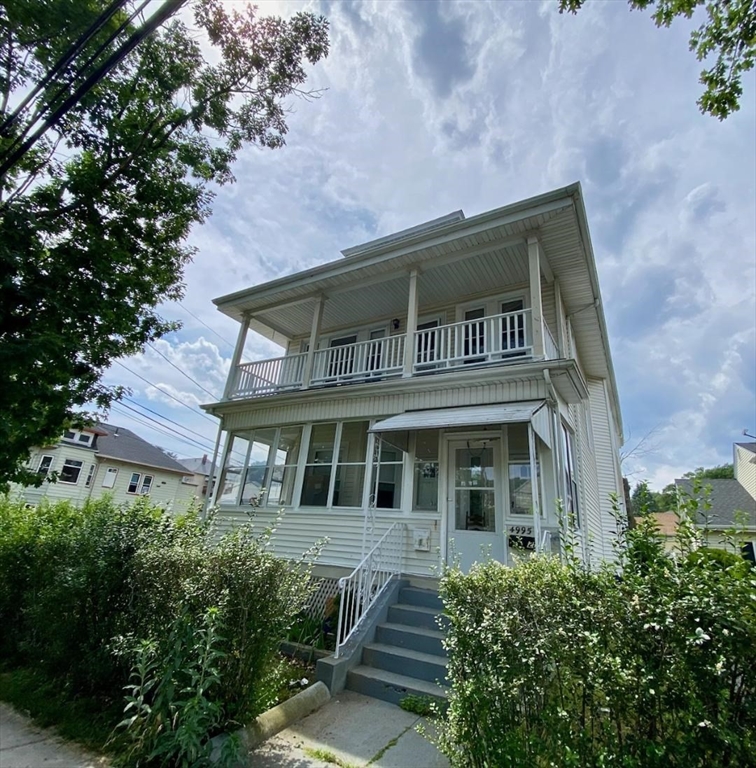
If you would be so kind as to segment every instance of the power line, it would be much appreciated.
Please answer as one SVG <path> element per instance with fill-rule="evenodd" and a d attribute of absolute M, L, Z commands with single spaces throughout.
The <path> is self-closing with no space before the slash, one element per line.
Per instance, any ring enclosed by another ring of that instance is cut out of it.
<path fill-rule="evenodd" d="M 171 423 L 192 434 L 204 440 L 210 441 L 210 438 L 197 432 L 162 414 L 140 403 L 132 398 L 125 396 L 124 399 L 130 402 L 134 405 L 151 413 L 166 421 Z"/>
<path fill-rule="evenodd" d="M 119 405 L 135 413 L 140 417 L 152 422 L 153 422 L 162 428 L 171 432 L 185 439 L 197 442 L 196 438 L 192 438 L 165 424 L 159 422 L 150 416 L 141 413 L 131 406 L 120 401 Z M 206 440 L 209 444 L 211 443 L 210 439 L 202 437 L 201 440 Z"/>
<path fill-rule="evenodd" d="M 172 362 L 172 361 L 149 342 L 147 342 L 147 346 L 148 346 L 180 373 L 215 400 L 219 399 L 216 395 L 207 389 L 179 367 Z"/>
<path fill-rule="evenodd" d="M 198 448 L 205 452 L 209 451 L 207 447 L 192 439 L 188 438 L 183 438 L 177 435 L 172 435 L 160 426 L 155 426 L 122 409 L 117 404 L 111 404 L 110 409 L 127 417 L 151 430 L 175 440 L 177 440 L 195 449 Z"/>
<path fill-rule="evenodd" d="M 13 150 L 8 150 L 4 159 L 0 164 L 0 178 L 1 180 L 50 128 L 55 127 L 69 111 L 81 101 L 84 96 L 126 58 L 133 49 L 169 18 L 179 10 L 186 0 L 164 0 L 164 4 L 113 53 L 89 75 L 84 82 L 77 86 L 73 93 L 45 118 L 39 128 L 20 145 Z"/>
<path fill-rule="evenodd" d="M 171 423 L 186 431 L 191 433 L 202 439 L 210 442 L 210 438 L 207 437 L 187 427 L 157 411 L 145 406 L 132 398 L 125 396 L 124 399 L 128 400 L 139 408 L 146 410 L 162 419 Z M 231 452 L 239 456 L 243 459 L 246 457 L 245 453 L 232 450 Z M 128 407 L 124 403 L 120 402 L 124 407 Z M 143 418 L 149 418 L 145 414 Z"/>
<path fill-rule="evenodd" d="M 138 373 L 131 369 L 119 360 L 115 360 L 115 362 L 130 373 L 143 381 L 150 386 L 156 389 L 191 411 L 217 426 L 217 422 L 202 412 L 189 405 L 158 385 L 150 381 Z"/>
<path fill-rule="evenodd" d="M 230 342 L 223 337 L 216 331 L 202 320 L 195 314 L 179 301 L 177 301 L 177 304 L 196 320 L 206 328 L 214 334 L 222 341 L 232 349 L 236 346 Z"/>

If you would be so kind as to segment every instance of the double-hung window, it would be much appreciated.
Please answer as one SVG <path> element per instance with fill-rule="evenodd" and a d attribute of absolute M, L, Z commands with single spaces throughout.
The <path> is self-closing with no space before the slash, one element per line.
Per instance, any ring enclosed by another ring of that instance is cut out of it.
<path fill-rule="evenodd" d="M 131 475 L 127 489 L 127 493 L 132 494 L 147 495 L 150 491 L 153 481 L 153 476 L 134 472 Z"/>
<path fill-rule="evenodd" d="M 43 455 L 40 459 L 37 469 L 37 473 L 43 476 L 47 476 L 52 468 L 54 457 L 50 455 Z"/>
<path fill-rule="evenodd" d="M 337 463 L 332 502 L 331 506 L 348 507 L 361 507 L 364 488 L 368 422 L 346 422 L 341 424 Z"/>
<path fill-rule="evenodd" d="M 301 505 L 306 506 L 327 506 L 333 462 L 337 423 L 327 423 L 325 424 L 316 424 L 312 426 L 305 468 L 301 498 Z"/>
<path fill-rule="evenodd" d="M 508 442 L 508 466 L 510 514 L 516 516 L 533 514 L 533 493 L 529 446 L 528 424 L 522 423 L 508 425 L 507 430 Z"/>
<path fill-rule="evenodd" d="M 131 475 L 129 483 L 127 489 L 127 493 L 136 494 L 139 488 L 141 477 L 141 473 L 134 472 Z"/>
<path fill-rule="evenodd" d="M 59 482 L 70 484 L 77 484 L 83 466 L 83 462 L 81 461 L 66 459 L 59 476 Z"/>
<path fill-rule="evenodd" d="M 377 481 L 375 504 L 377 508 L 394 509 L 402 509 L 403 451 L 383 441 L 380 446 L 379 458 L 377 470 L 378 474 Z"/>
<path fill-rule="evenodd" d="M 289 426 L 281 428 L 274 457 L 268 489 L 267 501 L 269 506 L 287 506 L 292 504 L 297 467 L 301 449 L 302 433 L 302 426 Z"/>
<path fill-rule="evenodd" d="M 141 484 L 139 492 L 142 495 L 148 495 L 151 489 L 153 481 L 153 476 L 149 475 L 144 475 Z"/>

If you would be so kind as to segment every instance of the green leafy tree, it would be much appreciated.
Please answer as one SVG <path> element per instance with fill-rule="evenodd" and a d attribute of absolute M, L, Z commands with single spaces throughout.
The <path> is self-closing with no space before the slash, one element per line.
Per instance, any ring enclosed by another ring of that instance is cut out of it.
<path fill-rule="evenodd" d="M 705 479 L 734 479 L 734 465 L 731 463 L 708 468 L 700 467 L 693 471 L 687 472 L 682 477 L 692 479 L 696 478 Z"/>
<path fill-rule="evenodd" d="M 681 16 L 690 19 L 699 7 L 704 8 L 707 17 L 705 22 L 691 32 L 689 47 L 700 61 L 708 61 L 712 65 L 702 70 L 700 80 L 705 89 L 697 102 L 701 111 L 722 120 L 738 110 L 743 91 L 742 82 L 743 75 L 752 69 L 756 60 L 756 2 L 752 0 L 628 0 L 631 10 L 653 9 L 652 17 L 657 26 L 669 27 L 674 19 Z M 586 0 L 559 0 L 560 12 L 568 11 L 576 14 Z"/>
<path fill-rule="evenodd" d="M 631 497 L 634 514 L 639 515 L 661 511 L 658 505 L 658 501 L 657 494 L 651 491 L 646 480 L 636 484 Z"/>
<path fill-rule="evenodd" d="M 328 22 L 321 16 L 298 12 L 289 19 L 257 16 L 257 9 L 231 10 L 220 0 L 197 0 L 193 7 L 193 27 L 181 19 L 170 20 L 138 46 L 102 80 L 0 180 L 0 413 L 0 486 L 11 481 L 33 482 L 35 478 L 23 466 L 31 447 L 56 439 L 87 402 L 105 408 L 120 392 L 101 383 L 101 375 L 114 359 L 140 351 L 144 344 L 175 328 L 156 313 L 158 303 L 182 296 L 182 269 L 193 254 L 185 242 L 192 226 L 209 217 L 214 185 L 233 181 L 232 163 L 245 144 L 275 149 L 285 144 L 287 99 L 302 92 L 306 62 L 315 63 L 328 54 Z M 0 0 L 0 124 L 6 123 L 11 107 L 27 95 L 107 6 L 106 0 Z M 78 55 L 76 83 L 91 74 L 97 63 L 84 66 L 89 55 L 112 34 L 122 42 L 134 29 L 126 17 L 137 3 L 128 3 Z M 0 131 L 0 153 L 7 152 L 25 126 L 21 120 Z M 74 85 L 67 85 L 63 94 L 39 97 L 34 114 L 65 97 Z"/>

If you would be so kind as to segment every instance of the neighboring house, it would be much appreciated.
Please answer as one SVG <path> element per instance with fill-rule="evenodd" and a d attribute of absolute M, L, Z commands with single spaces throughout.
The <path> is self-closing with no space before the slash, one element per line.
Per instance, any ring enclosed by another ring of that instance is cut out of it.
<path fill-rule="evenodd" d="M 208 491 L 212 491 L 213 482 L 210 482 L 210 474 L 212 465 L 212 461 L 206 453 L 202 457 L 194 458 L 180 459 L 179 462 L 183 466 L 192 474 L 192 478 L 191 482 L 198 487 L 198 496 L 203 499 L 207 496 Z M 215 471 L 213 479 L 215 479 Z"/>
<path fill-rule="evenodd" d="M 139 496 L 149 495 L 152 501 L 175 511 L 184 511 L 198 494 L 198 487 L 192 481 L 187 469 L 158 448 L 144 440 L 131 431 L 122 427 L 102 423 L 90 428 L 67 431 L 59 441 L 53 445 L 33 449 L 28 465 L 44 477 L 57 472 L 57 482 L 43 482 L 40 487 L 12 486 L 12 493 L 21 493 L 30 504 L 36 504 L 44 498 L 54 501 L 67 500 L 78 503 L 110 493 L 117 502 L 127 502 Z"/>
<path fill-rule="evenodd" d="M 229 526 L 250 516 L 262 527 L 274 522 L 280 509 L 285 511 L 273 538 L 277 553 L 294 559 L 320 539 L 328 539 L 319 561 L 337 575 L 355 567 L 369 548 L 395 523 L 402 524 L 401 570 L 411 576 L 434 576 L 440 564 L 458 558 L 465 569 L 487 555 L 510 564 L 517 549 L 552 550 L 558 546 L 558 502 L 571 514 L 579 540 L 595 560 L 612 558 L 612 494 L 624 505 L 618 450 L 622 442 L 622 423 L 596 269 L 580 185 L 574 185 L 466 219 L 461 211 L 341 252 L 343 258 L 214 300 L 220 311 L 241 324 L 223 401 L 204 407 L 219 418 L 230 437 L 221 458 L 222 477 L 215 494 L 221 525 Z M 240 358 L 250 329 L 283 347 L 283 357 L 242 363 Z"/>
<path fill-rule="evenodd" d="M 748 559 L 756 563 L 756 472 L 756 443 L 736 443 L 733 448 L 734 456 L 734 479 L 703 479 L 702 493 L 694 494 L 692 479 L 675 479 L 676 486 L 689 496 L 696 496 L 701 502 L 696 522 L 707 527 L 708 533 L 707 542 L 710 546 L 721 547 L 730 547 L 722 535 L 736 527 L 743 527 L 742 554 Z M 704 509 L 704 504 L 710 505 L 709 509 Z"/>

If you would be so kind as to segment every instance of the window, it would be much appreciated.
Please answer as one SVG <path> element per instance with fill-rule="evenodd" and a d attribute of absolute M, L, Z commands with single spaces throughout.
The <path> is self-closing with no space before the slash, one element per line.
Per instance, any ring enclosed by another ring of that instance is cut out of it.
<path fill-rule="evenodd" d="M 113 488 L 115 483 L 118 472 L 118 468 L 111 467 L 107 469 L 104 479 L 103 477 L 102 487 L 109 488 Z"/>
<path fill-rule="evenodd" d="M 276 428 L 254 430 L 247 459 L 245 463 L 244 482 L 241 492 L 239 503 L 243 505 L 260 506 L 264 500 L 264 496 L 267 491 L 267 470 L 271 451 L 276 435 Z"/>
<path fill-rule="evenodd" d="M 136 494 L 138 490 L 141 477 L 141 473 L 132 473 L 127 489 L 127 493 Z"/>
<path fill-rule="evenodd" d="M 146 495 L 150 492 L 153 481 L 153 476 L 149 475 L 144 475 L 139 492 L 142 495 Z"/>
<path fill-rule="evenodd" d="M 92 482 L 95 470 L 95 464 L 91 464 L 88 473 L 85 483 L 85 487 L 90 487 Z"/>
<path fill-rule="evenodd" d="M 59 482 L 70 484 L 76 484 L 78 480 L 84 462 L 69 459 L 65 459 L 59 478 Z"/>
<path fill-rule="evenodd" d="M 349 375 L 353 372 L 354 366 L 354 361 L 355 347 L 353 346 L 357 341 L 357 335 L 351 335 L 343 338 L 332 339 L 329 344 L 330 350 L 328 361 L 328 377 L 336 377 Z"/>
<path fill-rule="evenodd" d="M 502 302 L 500 307 L 501 314 L 506 315 L 500 319 L 501 325 L 501 344 L 502 352 L 507 355 L 523 355 L 526 344 L 525 335 L 525 326 L 524 303 L 522 299 L 517 299 Z"/>
<path fill-rule="evenodd" d="M 533 501 L 530 460 L 528 429 L 528 424 L 520 423 L 507 426 L 509 463 L 508 473 L 509 483 L 509 503 L 511 515 L 533 515 Z"/>
<path fill-rule="evenodd" d="M 417 332 L 423 332 L 416 336 L 417 353 L 416 354 L 416 363 L 419 365 L 435 362 L 436 358 L 437 341 L 438 331 L 432 330 L 438 328 L 440 324 L 438 319 L 434 319 L 426 322 L 418 323 L 417 328 Z"/>
<path fill-rule="evenodd" d="M 94 435 L 90 433 L 79 433 L 77 437 L 77 442 L 87 445 L 91 445 L 92 441 L 93 441 Z"/>
<path fill-rule="evenodd" d="M 743 558 L 753 564 L 756 564 L 756 541 L 749 541 L 742 546 L 741 551 Z"/>
<path fill-rule="evenodd" d="M 292 504 L 296 472 L 301 448 L 302 432 L 302 426 L 281 427 L 277 448 L 275 452 L 269 485 L 267 501 L 268 505 L 274 505 L 287 506 Z"/>
<path fill-rule="evenodd" d="M 301 498 L 301 504 L 305 506 L 327 506 L 333 458 L 334 445 L 337 426 L 334 422 L 330 424 L 317 424 L 312 427 L 309 447 L 306 462 Z"/>
<path fill-rule="evenodd" d="M 564 423 L 562 423 L 562 444 L 564 459 L 564 477 L 566 498 L 563 500 L 564 504 L 564 512 L 575 528 L 580 528 L 580 513 L 578 499 L 578 490 L 575 469 L 574 444 L 572 434 Z"/>
<path fill-rule="evenodd" d="M 482 320 L 485 316 L 485 308 L 482 307 L 468 310 L 464 314 L 464 319 L 466 323 L 464 326 L 464 349 L 465 363 L 481 362 L 484 358 L 473 356 L 484 354 L 486 350 L 485 335 L 485 324 Z M 477 319 L 481 319 L 481 322 L 469 322 Z"/>
<path fill-rule="evenodd" d="M 361 507 L 364 488 L 368 422 L 346 422 L 341 425 L 341 430 L 332 505 L 343 507 Z"/>
<path fill-rule="evenodd" d="M 438 507 L 438 491 L 439 463 L 438 459 L 439 443 L 439 434 L 437 430 L 419 430 L 415 434 L 414 473 L 413 510 L 420 511 L 436 511 Z"/>
<path fill-rule="evenodd" d="M 220 505 L 233 505 L 238 503 L 242 480 L 242 475 L 250 445 L 250 433 L 233 434 L 226 458 L 225 465 L 221 479 L 220 490 L 218 501 Z"/>
<path fill-rule="evenodd" d="M 47 476 L 52 468 L 54 457 L 50 455 L 43 455 L 40 459 L 37 469 L 37 473 L 43 476 Z"/>
<path fill-rule="evenodd" d="M 73 441 L 76 437 L 76 433 L 73 431 L 68 430 L 64 432 L 64 439 Z"/>
<path fill-rule="evenodd" d="M 401 498 L 403 469 L 403 453 L 400 449 L 381 441 L 378 469 L 378 477 L 375 502 L 377 508 L 400 509 L 402 502 Z"/>
<path fill-rule="evenodd" d="M 68 430 L 64 432 L 63 439 L 69 441 L 89 446 L 93 443 L 94 435 L 90 433 L 86 433 L 79 430 Z"/>

